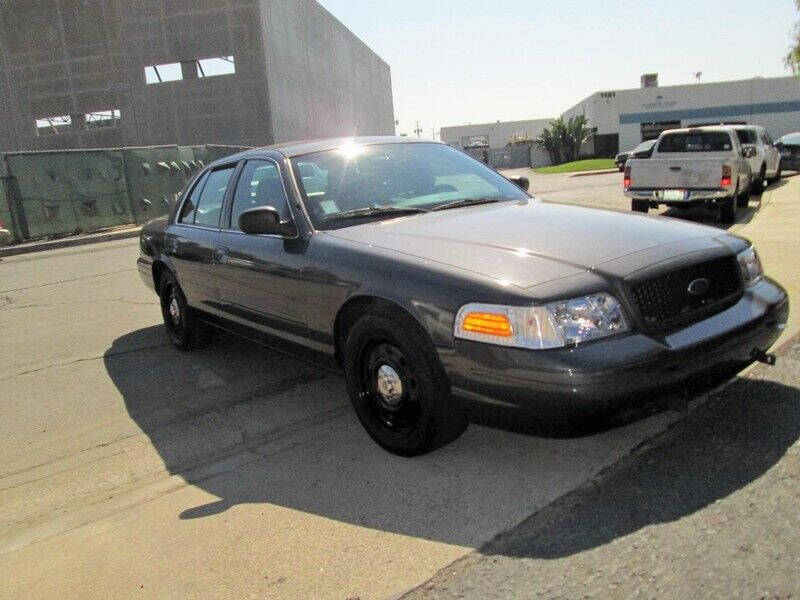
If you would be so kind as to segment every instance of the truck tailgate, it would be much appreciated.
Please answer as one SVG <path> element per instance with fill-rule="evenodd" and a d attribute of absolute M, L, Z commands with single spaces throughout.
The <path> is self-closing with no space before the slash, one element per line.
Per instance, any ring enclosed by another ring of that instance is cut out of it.
<path fill-rule="evenodd" d="M 672 159 L 658 158 L 652 159 L 631 160 L 627 163 L 631 168 L 631 189 L 719 189 L 722 173 L 722 169 L 725 159 L 717 158 L 678 158 Z"/>

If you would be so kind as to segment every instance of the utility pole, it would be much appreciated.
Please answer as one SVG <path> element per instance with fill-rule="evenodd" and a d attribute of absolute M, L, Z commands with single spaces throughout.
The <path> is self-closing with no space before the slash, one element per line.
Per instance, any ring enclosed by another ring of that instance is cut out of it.
<path fill-rule="evenodd" d="M 700 79 L 702 75 L 702 71 L 698 71 L 698 72 L 693 73 L 696 79 L 697 79 L 697 83 L 700 83 Z"/>
<path fill-rule="evenodd" d="M 421 136 L 422 130 L 420 127 L 420 123 L 418 119 L 416 122 L 416 127 L 414 131 L 417 135 L 418 138 L 422 137 Z"/>

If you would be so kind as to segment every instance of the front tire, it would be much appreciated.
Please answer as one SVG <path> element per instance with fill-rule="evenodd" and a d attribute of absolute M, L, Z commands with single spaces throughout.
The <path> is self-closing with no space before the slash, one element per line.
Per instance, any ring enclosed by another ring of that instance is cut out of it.
<path fill-rule="evenodd" d="M 166 331 L 170 340 L 178 349 L 185 351 L 200 347 L 209 342 L 213 332 L 209 326 L 198 319 L 194 310 L 188 306 L 184 295 L 174 276 L 166 271 L 161 277 L 159 283 L 159 293 L 161 309 Z"/>
<path fill-rule="evenodd" d="M 649 209 L 649 205 L 648 201 L 644 200 L 639 200 L 633 199 L 631 202 L 631 211 L 637 212 L 648 213 Z"/>
<path fill-rule="evenodd" d="M 386 311 L 363 316 L 352 328 L 346 338 L 343 355 L 348 391 L 356 414 L 364 428 L 374 441 L 389 452 L 403 456 L 416 456 L 430 451 L 456 439 L 467 427 L 467 420 L 455 407 L 450 394 L 448 381 L 431 342 L 420 326 L 409 317 Z"/>

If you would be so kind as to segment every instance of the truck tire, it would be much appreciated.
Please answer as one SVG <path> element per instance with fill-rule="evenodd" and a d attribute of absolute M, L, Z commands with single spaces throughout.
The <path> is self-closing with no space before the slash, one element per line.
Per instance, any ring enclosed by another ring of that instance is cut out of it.
<path fill-rule="evenodd" d="M 727 224 L 732 224 L 736 222 L 736 211 L 738 203 L 737 198 L 738 194 L 724 199 L 720 203 L 720 222 Z"/>
<path fill-rule="evenodd" d="M 645 200 L 632 199 L 631 204 L 631 210 L 637 212 L 648 213 L 649 209 L 649 202 Z"/>
<path fill-rule="evenodd" d="M 749 205 L 750 195 L 750 188 L 746 187 L 743 191 L 736 196 L 737 206 L 741 208 L 745 208 Z"/>
<path fill-rule="evenodd" d="M 357 417 L 371 438 L 388 452 L 403 456 L 420 455 L 453 441 L 466 429 L 468 422 L 454 404 L 450 394 L 450 386 L 432 343 L 424 331 L 412 318 L 396 312 L 384 310 L 366 314 L 353 325 L 344 344 L 343 361 L 348 391 Z"/>
<path fill-rule="evenodd" d="M 764 165 L 762 165 L 757 178 L 753 180 L 751 193 L 759 198 L 761 196 L 764 190 L 766 169 Z"/>

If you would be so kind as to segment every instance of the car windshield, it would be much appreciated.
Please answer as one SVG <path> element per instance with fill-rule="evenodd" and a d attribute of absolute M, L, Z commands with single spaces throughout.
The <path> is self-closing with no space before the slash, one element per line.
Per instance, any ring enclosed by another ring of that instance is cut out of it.
<path fill-rule="evenodd" d="M 740 143 L 745 144 L 757 144 L 757 136 L 755 131 L 751 130 L 737 129 L 736 132 Z"/>
<path fill-rule="evenodd" d="M 326 229 L 358 224 L 365 220 L 418 214 L 439 208 L 462 208 L 476 203 L 523 199 L 528 197 L 521 189 L 488 167 L 450 146 L 432 143 L 391 143 L 372 145 L 345 145 L 336 149 L 299 156 L 292 159 L 293 169 L 307 209 L 315 228 Z"/>
<path fill-rule="evenodd" d="M 732 149 L 731 139 L 728 133 L 720 131 L 701 131 L 695 132 L 694 131 L 669 134 L 662 137 L 658 147 L 658 153 L 710 152 L 729 151 Z"/>
<path fill-rule="evenodd" d="M 647 151 L 651 149 L 655 145 L 655 140 L 649 140 L 642 143 L 635 147 L 632 152 L 635 153 Z"/>

